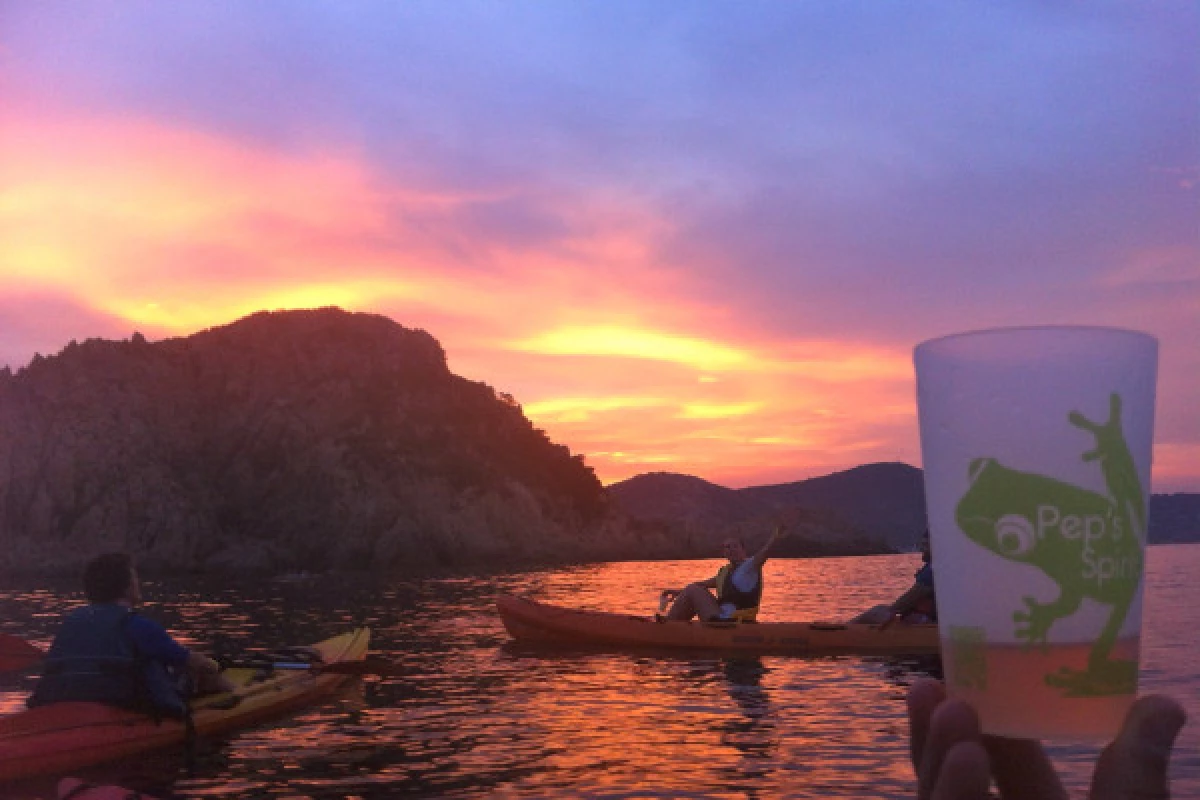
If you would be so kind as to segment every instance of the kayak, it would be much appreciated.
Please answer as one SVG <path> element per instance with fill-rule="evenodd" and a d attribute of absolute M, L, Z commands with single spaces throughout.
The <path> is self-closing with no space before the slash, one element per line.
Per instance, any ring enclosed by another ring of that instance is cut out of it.
<path fill-rule="evenodd" d="M 879 625 L 812 622 L 735 622 L 663 621 L 653 617 L 575 609 L 552 605 L 513 595 L 502 595 L 497 598 L 497 606 L 505 628 L 517 642 L 574 646 L 685 649 L 798 655 L 847 654 L 928 654 L 939 652 L 938 633 L 936 624 L 895 624 L 883 629 Z"/>
<path fill-rule="evenodd" d="M 157 800 L 157 798 L 122 787 L 110 785 L 101 786 L 88 784 L 78 778 L 68 777 L 61 780 L 58 784 L 56 792 L 59 800 Z"/>
<path fill-rule="evenodd" d="M 64 702 L 34 708 L 0 718 L 0 782 L 50 774 L 58 774 L 186 741 L 185 723 L 170 718 L 157 721 L 143 714 L 98 703 Z M 322 659 L 314 664 L 295 663 L 269 670 L 254 667 L 232 668 L 222 672 L 235 684 L 235 691 L 197 697 L 190 706 L 196 734 L 213 734 L 248 726 L 308 704 L 332 691 L 348 677 L 344 672 L 322 670 L 322 666 L 364 660 L 370 636 L 369 628 L 360 628 L 312 645 Z"/>

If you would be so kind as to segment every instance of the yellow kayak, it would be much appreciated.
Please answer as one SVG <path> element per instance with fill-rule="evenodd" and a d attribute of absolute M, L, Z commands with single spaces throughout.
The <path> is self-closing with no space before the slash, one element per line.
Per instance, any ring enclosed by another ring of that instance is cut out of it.
<path fill-rule="evenodd" d="M 143 714 L 97 703 L 66 702 L 42 706 L 0 718 L 0 782 L 50 774 L 58 774 L 151 750 L 183 743 L 186 735 L 184 722 L 166 718 L 157 722 Z M 360 628 L 312 645 L 322 658 L 319 662 L 266 671 L 255 668 L 232 668 L 223 673 L 237 686 L 233 692 L 205 696 L 192 701 L 193 721 L 197 734 L 211 734 L 249 726 L 310 703 L 336 689 L 349 675 L 332 666 L 365 659 L 370 637 L 369 628 Z"/>
<path fill-rule="evenodd" d="M 557 606 L 514 595 L 502 595 L 497 598 L 497 607 L 503 623 L 511 636 L 519 642 L 575 646 L 682 649 L 801 655 L 839 654 L 931 654 L 939 651 L 937 626 L 932 624 L 895 624 L 883 629 L 878 625 L 811 622 L 705 622 L 661 621 L 653 617 L 584 610 Z"/>

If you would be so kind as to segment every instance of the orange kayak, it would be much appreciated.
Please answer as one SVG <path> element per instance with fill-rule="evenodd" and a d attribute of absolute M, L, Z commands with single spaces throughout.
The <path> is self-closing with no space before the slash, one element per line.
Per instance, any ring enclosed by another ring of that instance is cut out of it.
<path fill-rule="evenodd" d="M 68 702 L 46 705 L 0 718 L 0 783 L 37 776 L 57 774 L 184 742 L 186 733 L 183 722 L 167 718 L 157 722 L 143 714 L 97 703 Z M 322 655 L 319 665 L 299 665 L 294 669 L 276 669 L 268 673 L 254 668 L 232 668 L 223 673 L 238 687 L 232 692 L 204 696 L 192 702 L 194 726 L 197 734 L 212 734 L 249 726 L 310 703 L 335 689 L 348 675 L 331 670 L 323 672 L 320 666 L 364 659 L 371 631 L 361 628 L 312 645 Z"/>
<path fill-rule="evenodd" d="M 896 624 L 882 630 L 879 625 L 811 622 L 705 622 L 659 621 L 652 617 L 575 609 L 552 605 L 513 595 L 502 595 L 497 598 L 497 606 L 505 628 L 518 642 L 575 646 L 684 649 L 798 655 L 849 654 L 931 654 L 939 651 L 937 626 L 930 624 Z"/>

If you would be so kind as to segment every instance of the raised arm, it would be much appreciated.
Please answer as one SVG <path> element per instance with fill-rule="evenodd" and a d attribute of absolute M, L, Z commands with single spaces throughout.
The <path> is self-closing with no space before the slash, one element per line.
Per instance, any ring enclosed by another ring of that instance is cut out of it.
<path fill-rule="evenodd" d="M 783 525 L 777 525 L 770 537 L 764 545 L 751 559 L 755 568 L 760 570 L 769 556 L 771 550 L 775 544 L 784 534 L 785 530 Z"/>

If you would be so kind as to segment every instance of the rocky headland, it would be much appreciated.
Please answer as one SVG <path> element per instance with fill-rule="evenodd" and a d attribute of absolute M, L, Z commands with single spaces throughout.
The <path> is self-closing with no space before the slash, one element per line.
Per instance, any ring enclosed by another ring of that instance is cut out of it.
<path fill-rule="evenodd" d="M 74 572 L 97 552 L 131 551 L 143 567 L 162 571 L 312 573 L 334 570 L 372 570 L 416 574 L 503 569 L 605 560 L 715 558 L 723 537 L 740 534 L 752 550 L 781 521 L 793 531 L 778 547 L 777 556 L 853 555 L 911 550 L 924 527 L 922 471 L 904 464 L 873 464 L 793 483 L 731 490 L 688 475 L 650 473 L 604 488 L 584 460 L 534 426 L 511 395 L 449 372 L 442 346 L 430 335 L 377 315 L 327 309 L 262 313 L 193 335 L 151 343 L 137 333 L 122 341 L 91 339 L 0 374 L 0 573 Z M 1200 495 L 1170 495 L 1151 499 L 1151 536 L 1154 541 L 1194 541 L 1200 533 Z"/>
<path fill-rule="evenodd" d="M 512 397 L 449 372 L 442 347 L 428 333 L 403 327 L 384 317 L 332 309 L 262 313 L 190 336 L 152 343 L 136 333 L 129 340 L 72 342 L 55 356 L 39 356 L 19 371 L 0 370 L 0 571 L 9 572 L 76 570 L 90 556 L 109 550 L 129 550 L 147 567 L 188 571 L 378 569 L 419 572 L 441 569 L 664 555 L 671 549 L 661 530 L 632 523 L 611 504 L 602 485 L 582 459 L 535 428 Z"/>

